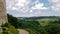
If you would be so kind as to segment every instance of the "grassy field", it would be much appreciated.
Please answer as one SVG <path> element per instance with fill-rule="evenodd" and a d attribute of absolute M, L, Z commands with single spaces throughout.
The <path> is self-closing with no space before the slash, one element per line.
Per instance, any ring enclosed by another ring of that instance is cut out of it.
<path fill-rule="evenodd" d="M 40 24 L 40 25 L 44 26 L 48 24 L 49 22 L 58 21 L 60 19 L 54 18 L 45 18 L 43 19 L 37 19 L 37 20 Z"/>

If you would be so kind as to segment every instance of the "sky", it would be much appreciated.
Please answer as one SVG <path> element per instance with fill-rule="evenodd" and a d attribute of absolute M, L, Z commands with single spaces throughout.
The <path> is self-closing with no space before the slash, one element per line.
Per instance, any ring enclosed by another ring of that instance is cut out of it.
<path fill-rule="evenodd" d="M 60 0 L 6 0 L 7 13 L 8 13 L 16 17 L 27 17 L 40 16 L 60 16 Z"/>

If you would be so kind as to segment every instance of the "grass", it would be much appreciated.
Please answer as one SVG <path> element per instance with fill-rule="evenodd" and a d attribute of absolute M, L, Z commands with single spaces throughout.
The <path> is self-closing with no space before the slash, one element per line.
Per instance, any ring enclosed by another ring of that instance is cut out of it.
<path fill-rule="evenodd" d="M 9 23 L 4 25 L 4 27 L 6 27 L 6 28 L 4 28 L 2 27 L 3 30 L 3 34 L 18 34 L 19 32 L 17 29 Z M 6 29 L 7 28 L 7 29 Z"/>
<path fill-rule="evenodd" d="M 58 19 L 53 18 L 55 19 L 49 18 L 51 19 L 47 18 L 44 18 L 46 19 L 37 19 L 37 20 L 40 24 L 41 26 L 45 26 L 46 25 L 50 22 L 53 21 L 57 21 Z"/>
<path fill-rule="evenodd" d="M 10 32 L 7 33 L 14 34 L 18 34 L 18 30 L 13 26 L 10 24 L 9 25 L 8 31 Z"/>

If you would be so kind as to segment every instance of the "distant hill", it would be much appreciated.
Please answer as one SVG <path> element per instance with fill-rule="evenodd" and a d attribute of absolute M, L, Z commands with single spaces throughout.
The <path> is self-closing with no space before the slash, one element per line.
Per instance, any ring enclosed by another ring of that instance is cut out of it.
<path fill-rule="evenodd" d="M 36 19 L 40 19 L 49 18 L 56 19 L 60 19 L 60 16 L 41 16 L 37 17 L 16 17 L 19 19 L 25 20 L 34 19 L 32 20 Z"/>

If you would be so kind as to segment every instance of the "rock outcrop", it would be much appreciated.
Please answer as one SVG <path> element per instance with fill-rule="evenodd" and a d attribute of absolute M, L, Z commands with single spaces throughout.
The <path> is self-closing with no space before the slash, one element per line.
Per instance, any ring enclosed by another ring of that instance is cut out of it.
<path fill-rule="evenodd" d="M 6 2 L 5 1 L 7 0 L 0 0 L 0 34 L 2 34 L 2 30 L 1 25 L 6 23 L 7 21 L 7 15 L 6 6 Z"/>
<path fill-rule="evenodd" d="M 6 2 L 5 1 L 7 0 L 0 0 L 0 27 L 2 23 L 3 24 L 7 22 L 7 15 L 6 6 Z"/>

